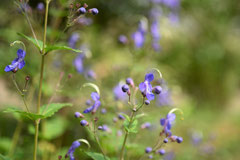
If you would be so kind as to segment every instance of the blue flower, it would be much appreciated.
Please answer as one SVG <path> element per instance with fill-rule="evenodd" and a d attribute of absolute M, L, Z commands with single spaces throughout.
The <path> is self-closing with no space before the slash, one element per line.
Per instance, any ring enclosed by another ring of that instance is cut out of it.
<path fill-rule="evenodd" d="M 128 38 L 124 35 L 120 35 L 118 38 L 119 43 L 123 44 L 127 44 L 128 40 Z"/>
<path fill-rule="evenodd" d="M 20 49 L 18 49 L 17 54 L 18 57 L 13 60 L 11 64 L 12 65 L 8 65 L 6 66 L 4 71 L 7 72 L 14 71 L 15 73 L 18 69 L 22 69 L 25 65 L 25 61 L 24 60 L 26 53 L 24 50 Z"/>
<path fill-rule="evenodd" d="M 152 40 L 152 46 L 155 51 L 160 51 L 161 48 L 160 45 L 159 46 L 161 36 L 159 30 L 159 24 L 157 20 L 156 19 L 152 22 L 151 27 L 151 34 L 153 39 Z"/>
<path fill-rule="evenodd" d="M 79 147 L 81 145 L 79 141 L 74 141 L 69 149 L 67 153 L 68 156 L 69 154 L 70 160 L 75 160 L 74 155 L 75 149 Z"/>
<path fill-rule="evenodd" d="M 68 45 L 72 48 L 76 48 L 76 44 L 80 37 L 78 33 L 73 33 L 70 37 L 68 41 Z"/>
<path fill-rule="evenodd" d="M 145 75 L 145 81 L 139 84 L 139 88 L 141 92 L 145 95 L 146 95 L 146 96 L 149 101 L 153 100 L 155 96 L 154 95 L 152 92 L 152 85 L 149 83 L 154 80 L 154 75 L 151 73 L 149 73 Z"/>
<path fill-rule="evenodd" d="M 160 124 L 165 128 L 163 130 L 166 135 L 171 135 L 171 131 L 170 131 L 172 127 L 172 126 L 174 123 L 176 116 L 174 113 L 169 113 L 171 114 L 167 114 L 166 118 L 162 118 L 160 121 Z"/>
<path fill-rule="evenodd" d="M 40 11 L 44 11 L 45 7 L 43 3 L 41 2 L 37 4 L 37 10 Z"/>
<path fill-rule="evenodd" d="M 132 38 L 136 47 L 137 48 L 141 48 L 143 45 L 145 41 L 145 34 L 147 29 L 146 28 L 146 23 L 143 19 L 142 22 L 141 20 L 138 26 L 138 30 L 134 33 L 132 34 Z"/>
<path fill-rule="evenodd" d="M 171 95 L 170 91 L 166 89 L 163 89 L 161 93 L 158 95 L 157 96 L 157 104 L 160 106 L 171 106 L 173 102 L 172 103 Z"/>
<path fill-rule="evenodd" d="M 74 62 L 73 62 L 76 69 L 78 73 L 83 73 L 84 71 L 83 61 L 85 57 L 84 54 L 80 54 L 75 58 Z"/>
<path fill-rule="evenodd" d="M 127 100 L 127 96 L 122 90 L 122 86 L 120 83 L 114 87 L 113 90 L 115 100 L 127 101 L 125 100 Z"/>
<path fill-rule="evenodd" d="M 94 104 L 83 111 L 83 113 L 91 113 L 89 112 L 95 113 L 97 109 L 98 109 L 101 104 L 100 99 L 99 101 L 100 97 L 99 94 L 95 92 L 92 92 L 91 95 L 91 97 L 94 102 Z"/>
<path fill-rule="evenodd" d="M 90 70 L 87 70 L 85 74 L 85 78 L 92 80 L 96 80 L 97 76 L 95 72 L 93 70 L 89 69 Z"/>

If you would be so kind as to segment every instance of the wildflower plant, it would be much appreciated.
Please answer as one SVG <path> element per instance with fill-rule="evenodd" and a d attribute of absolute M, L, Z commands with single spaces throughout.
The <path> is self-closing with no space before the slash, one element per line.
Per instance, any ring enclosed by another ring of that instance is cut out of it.
<path fill-rule="evenodd" d="M 59 160 L 67 159 L 76 160 L 76 152 L 80 150 L 88 156 L 96 160 L 108 160 L 113 155 L 108 155 L 107 150 L 100 139 L 102 134 L 109 135 L 116 131 L 118 137 L 123 136 L 121 144 L 117 149 L 117 153 L 114 158 L 118 157 L 120 160 L 124 160 L 128 156 L 127 148 L 129 135 L 138 133 L 138 128 L 151 130 L 152 126 L 151 122 L 145 122 L 139 127 L 139 119 L 144 116 L 143 112 L 146 107 L 150 107 L 154 102 L 163 92 L 163 86 L 155 85 L 157 80 L 162 79 L 162 73 L 154 67 L 151 71 L 142 76 L 140 84 L 135 82 L 139 81 L 129 77 L 124 83 L 118 83 L 113 90 L 113 99 L 127 106 L 128 115 L 121 110 L 115 111 L 113 121 L 116 125 L 113 127 L 103 119 L 108 112 L 107 103 L 108 105 L 108 98 L 99 88 L 95 83 L 84 83 L 81 88 L 81 92 L 86 87 L 94 89 L 88 96 L 85 107 L 80 107 L 82 108 L 71 115 L 76 118 L 74 119 L 79 121 L 78 126 L 85 130 L 90 137 L 89 140 L 83 139 L 74 139 L 72 136 L 68 151 L 63 155 L 58 156 Z M 42 92 L 44 83 L 44 73 L 46 69 L 46 61 L 48 57 L 53 51 L 60 50 L 64 50 L 67 52 L 74 52 L 78 53 L 73 62 L 78 73 L 85 75 L 87 80 L 97 80 L 96 73 L 91 69 L 86 69 L 83 64 L 84 59 L 89 55 L 82 52 L 78 49 L 77 44 L 80 37 L 78 33 L 73 33 L 68 40 L 68 46 L 58 44 L 59 37 L 58 36 L 52 45 L 48 39 L 47 32 L 49 9 L 52 0 L 47 0 L 37 5 L 38 11 L 45 12 L 42 38 L 38 37 L 32 25 L 29 17 L 30 9 L 28 4 L 29 0 L 16 0 L 15 2 L 19 9 L 26 19 L 33 36 L 28 36 L 22 33 L 17 34 L 35 46 L 39 53 L 40 61 L 37 100 L 34 105 L 29 105 L 26 99 L 28 85 L 31 77 L 27 75 L 25 79 L 25 84 L 22 88 L 18 83 L 16 79 L 17 74 L 23 69 L 28 62 L 26 58 L 30 52 L 28 47 L 21 41 L 13 41 L 12 46 L 19 43 L 22 47 L 17 50 L 17 56 L 5 67 L 4 71 L 8 74 L 12 74 L 13 83 L 23 100 L 25 111 L 18 108 L 7 108 L 4 112 L 17 113 L 22 117 L 27 118 L 34 124 L 34 135 L 33 160 L 39 159 L 38 153 L 39 139 L 40 135 L 40 124 L 45 123 L 44 119 L 51 117 L 57 112 L 64 107 L 72 106 L 72 103 L 52 103 L 55 92 L 47 103 L 43 104 L 43 96 Z M 175 111 L 180 111 L 175 108 L 170 111 L 166 116 L 159 121 L 162 128 L 156 144 L 152 146 L 147 146 L 144 153 L 138 158 L 142 159 L 147 157 L 151 159 L 158 155 L 164 155 L 166 151 L 163 147 L 171 142 L 183 143 L 183 138 L 172 134 L 172 128 L 175 123 L 176 117 Z M 96 8 L 90 8 L 86 3 L 81 4 L 73 0 L 69 7 L 69 13 L 66 24 L 62 34 L 75 24 L 78 23 L 80 18 L 87 14 L 97 15 L 100 11 Z M 147 22 L 145 18 L 138 25 L 137 31 L 132 34 L 132 38 L 137 49 L 143 47 L 147 30 Z M 154 41 L 159 42 L 160 36 L 158 32 L 158 22 L 153 21 L 151 31 L 153 35 Z M 127 44 L 128 40 L 123 34 L 119 38 L 120 43 Z M 93 143 L 97 143 L 96 147 L 101 153 L 89 150 Z M 59 82 L 57 84 L 56 90 L 60 89 L 60 84 L 64 74 L 60 74 Z M 81 149 L 83 143 L 88 146 L 88 150 Z M 14 154 L 14 144 L 11 150 Z M 67 76 L 70 79 L 72 75 Z"/>

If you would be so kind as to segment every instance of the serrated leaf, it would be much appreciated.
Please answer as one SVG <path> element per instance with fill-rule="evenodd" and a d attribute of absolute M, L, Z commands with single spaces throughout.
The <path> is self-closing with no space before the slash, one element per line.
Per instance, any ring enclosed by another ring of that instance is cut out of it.
<path fill-rule="evenodd" d="M 104 156 L 102 154 L 94 152 L 85 152 L 86 154 L 94 160 L 105 160 Z M 110 158 L 106 157 L 106 160 L 110 160 Z"/>
<path fill-rule="evenodd" d="M 137 130 L 138 120 L 137 119 L 133 119 L 133 121 L 130 126 L 130 122 L 127 120 L 124 121 L 123 125 L 127 132 L 132 133 L 137 133 L 138 131 Z"/>
<path fill-rule="evenodd" d="M 17 113 L 21 115 L 21 116 L 26 117 L 32 120 L 35 120 L 44 118 L 44 115 L 32 113 L 26 112 L 16 108 L 8 108 L 2 112 Z"/>
<path fill-rule="evenodd" d="M 80 50 L 71 48 L 67 46 L 53 45 L 47 45 L 45 48 L 45 52 L 47 53 L 54 50 L 68 50 L 76 52 L 83 52 Z"/>
<path fill-rule="evenodd" d="M 1 154 L 0 155 L 0 160 L 11 160 L 11 159 Z"/>
<path fill-rule="evenodd" d="M 85 85 L 84 83 L 82 87 L 91 87 L 96 90 L 96 91 L 100 96 L 100 91 L 98 86 L 92 83 L 85 83 Z"/>
<path fill-rule="evenodd" d="M 38 40 L 36 41 L 34 38 L 30 37 L 29 37 L 21 33 L 17 33 L 17 34 L 26 39 L 32 43 L 40 50 L 42 50 L 43 44 L 44 43 L 40 40 Z M 38 43 L 36 42 L 38 41 Z"/>
<path fill-rule="evenodd" d="M 91 147 L 89 143 L 86 139 L 79 139 L 76 141 L 82 142 L 86 144 L 87 144 L 88 148 L 90 148 Z"/>
<path fill-rule="evenodd" d="M 70 103 L 53 103 L 51 104 L 47 104 L 42 106 L 40 110 L 41 115 L 45 116 L 43 117 L 45 118 L 50 117 L 56 113 L 54 112 L 56 112 L 62 108 L 64 107 L 71 106 L 73 105 Z"/>

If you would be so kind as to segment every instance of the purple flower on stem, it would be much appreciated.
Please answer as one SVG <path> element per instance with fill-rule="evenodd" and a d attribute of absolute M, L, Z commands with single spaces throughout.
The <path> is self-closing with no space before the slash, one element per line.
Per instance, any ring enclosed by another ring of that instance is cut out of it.
<path fill-rule="evenodd" d="M 151 147 L 147 147 L 145 150 L 145 153 L 148 153 L 152 152 L 152 148 Z"/>
<path fill-rule="evenodd" d="M 92 92 L 91 95 L 91 97 L 94 102 L 94 104 L 90 107 L 89 107 L 82 112 L 84 113 L 91 113 L 89 112 L 95 113 L 101 104 L 100 99 L 100 97 L 98 93 L 96 92 Z"/>
<path fill-rule="evenodd" d="M 163 130 L 166 135 L 171 135 L 171 131 L 170 131 L 173 124 L 175 120 L 176 116 L 174 113 L 169 113 L 171 114 L 167 114 L 166 118 L 162 118 L 160 121 L 160 124 L 165 128 Z"/>
<path fill-rule="evenodd" d="M 165 154 L 165 150 L 163 149 L 161 149 L 157 151 L 160 155 L 164 155 Z"/>
<path fill-rule="evenodd" d="M 6 72 L 10 72 L 11 71 L 15 72 L 19 69 L 21 69 L 25 66 L 25 62 L 24 60 L 26 53 L 24 50 L 20 49 L 18 49 L 17 54 L 17 58 L 16 58 L 12 61 L 11 65 L 8 65 L 6 66 L 4 71 Z"/>
<path fill-rule="evenodd" d="M 69 149 L 67 153 L 68 156 L 69 154 L 70 160 L 75 160 L 74 155 L 75 149 L 79 147 L 81 145 L 79 141 L 74 141 Z"/>
<path fill-rule="evenodd" d="M 75 58 L 74 62 L 73 62 L 76 69 L 78 73 L 83 73 L 84 71 L 83 61 L 85 57 L 83 54 L 80 54 Z"/>
<path fill-rule="evenodd" d="M 149 83 L 154 80 L 154 75 L 151 73 L 149 73 L 145 75 L 145 79 L 144 82 L 140 83 L 139 87 L 140 91 L 144 94 L 142 95 L 146 95 L 146 96 L 149 101 L 153 100 L 155 96 L 154 95 L 152 92 L 152 85 Z"/>

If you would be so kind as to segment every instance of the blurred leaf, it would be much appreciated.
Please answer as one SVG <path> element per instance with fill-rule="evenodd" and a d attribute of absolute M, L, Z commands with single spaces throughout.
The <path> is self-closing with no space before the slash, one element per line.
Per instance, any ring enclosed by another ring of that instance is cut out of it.
<path fill-rule="evenodd" d="M 44 118 L 44 115 L 31 113 L 23 111 L 19 109 L 15 108 L 6 108 L 8 109 L 4 110 L 4 112 L 15 113 L 17 113 L 24 117 L 26 117 L 32 120 L 36 120 L 39 119 Z"/>
<path fill-rule="evenodd" d="M 0 160 L 11 160 L 11 159 L 7 157 L 2 155 L 1 153 L 0 156 Z"/>
<path fill-rule="evenodd" d="M 1 136 L 0 145 L 0 150 L 3 151 L 4 151 L 4 153 L 9 151 L 9 149 L 11 146 L 12 140 L 10 138 L 4 137 Z"/>
<path fill-rule="evenodd" d="M 76 141 L 82 142 L 88 145 L 88 149 L 89 148 L 91 147 L 89 143 L 86 139 L 79 139 Z"/>
<path fill-rule="evenodd" d="M 82 87 L 91 87 L 96 90 L 96 91 L 100 96 L 100 91 L 98 86 L 92 83 L 85 83 L 85 85 L 84 83 Z"/>
<path fill-rule="evenodd" d="M 138 120 L 137 119 L 133 119 L 133 121 L 130 126 L 130 121 L 129 121 L 126 119 L 123 124 L 124 128 L 130 133 L 137 133 L 138 132 L 137 129 Z"/>
<path fill-rule="evenodd" d="M 45 117 L 43 118 L 51 117 L 53 115 L 55 115 L 53 114 L 62 108 L 65 107 L 73 106 L 72 105 L 71 103 L 53 103 L 51 104 L 47 104 L 42 106 L 40 110 L 40 113 Z"/>
<path fill-rule="evenodd" d="M 34 38 L 31 37 L 29 37 L 21 33 L 16 33 L 34 44 L 40 50 L 42 49 L 43 43 L 41 40 L 38 40 L 38 44 L 37 41 Z M 39 44 L 39 45 L 38 45 Z"/>
<path fill-rule="evenodd" d="M 67 127 L 68 125 L 68 121 L 65 119 L 59 116 L 57 116 L 47 121 L 45 121 L 44 126 L 44 132 L 42 132 L 42 136 L 46 139 L 51 140 L 56 138 L 62 135 Z"/>
<path fill-rule="evenodd" d="M 103 155 L 99 153 L 93 152 L 85 152 L 86 154 L 94 160 L 105 160 Z M 110 160 L 110 158 L 106 157 L 107 160 Z"/>
<path fill-rule="evenodd" d="M 141 114 L 139 114 L 135 116 L 136 119 L 140 118 L 146 115 L 143 113 Z"/>
<path fill-rule="evenodd" d="M 81 52 L 81 50 L 71 48 L 67 46 L 53 45 L 47 45 L 45 48 L 45 52 L 47 53 L 54 50 L 68 50 L 76 52 Z"/>
<path fill-rule="evenodd" d="M 130 121 L 130 119 L 128 115 L 124 113 L 120 113 L 126 118 L 126 120 Z"/>

